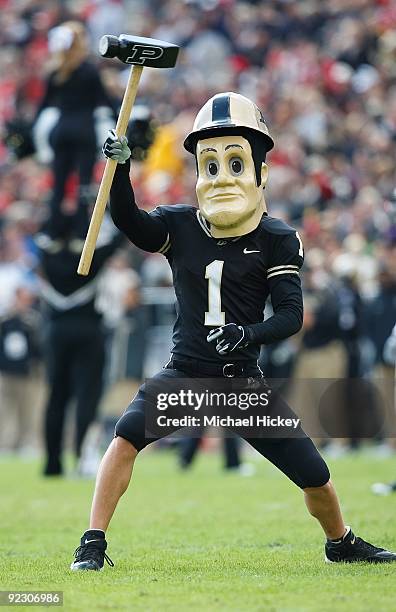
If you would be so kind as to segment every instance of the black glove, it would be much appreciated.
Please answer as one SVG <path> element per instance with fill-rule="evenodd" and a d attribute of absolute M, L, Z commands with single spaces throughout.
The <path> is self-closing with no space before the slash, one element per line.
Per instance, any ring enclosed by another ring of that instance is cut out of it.
<path fill-rule="evenodd" d="M 103 154 L 107 157 L 118 162 L 119 163 L 124 164 L 131 155 L 131 151 L 128 145 L 128 139 L 124 136 L 117 136 L 114 130 L 109 130 L 108 137 L 104 143 L 102 149 Z"/>
<path fill-rule="evenodd" d="M 207 341 L 210 342 L 217 340 L 216 347 L 217 352 L 222 355 L 225 355 L 233 351 L 245 348 L 249 343 L 244 327 L 233 323 L 230 323 L 223 326 L 211 330 L 207 337 Z"/>

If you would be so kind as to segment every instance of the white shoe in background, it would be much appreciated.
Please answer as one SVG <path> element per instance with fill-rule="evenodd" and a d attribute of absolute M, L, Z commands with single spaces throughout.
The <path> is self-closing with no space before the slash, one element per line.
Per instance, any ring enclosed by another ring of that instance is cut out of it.
<path fill-rule="evenodd" d="M 394 483 L 389 483 L 391 484 L 383 483 L 375 483 L 371 486 L 371 490 L 374 494 L 382 496 L 387 496 L 391 494 L 396 492 L 396 482 Z"/>

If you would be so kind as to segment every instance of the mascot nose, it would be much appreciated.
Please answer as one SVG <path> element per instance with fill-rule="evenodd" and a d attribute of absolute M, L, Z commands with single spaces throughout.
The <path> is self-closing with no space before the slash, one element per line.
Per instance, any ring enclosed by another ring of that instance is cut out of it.
<path fill-rule="evenodd" d="M 228 173 L 225 171 L 220 170 L 220 171 L 218 175 L 213 182 L 214 186 L 219 187 L 230 185 L 232 185 L 235 183 L 235 179 Z"/>

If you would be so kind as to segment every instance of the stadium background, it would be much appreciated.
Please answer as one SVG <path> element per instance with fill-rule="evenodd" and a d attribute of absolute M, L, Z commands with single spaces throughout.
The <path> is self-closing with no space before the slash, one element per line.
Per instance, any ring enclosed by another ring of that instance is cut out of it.
<path fill-rule="evenodd" d="M 135 162 L 132 174 L 139 204 L 149 209 L 158 203 L 195 202 L 195 166 L 181 144 L 201 104 L 216 91 L 230 89 L 251 96 L 263 110 L 277 145 L 269 157 L 270 176 L 266 194 L 270 214 L 282 216 L 299 229 L 307 251 L 304 269 L 305 320 L 303 333 L 262 356 L 271 374 L 310 377 L 356 376 L 393 382 L 394 367 L 384 361 L 383 346 L 396 320 L 395 134 L 396 130 L 396 3 L 392 0 L 221 1 L 113 0 L 0 0 L 0 125 L 5 138 L 8 120 L 29 124 L 41 98 L 48 67 L 47 33 L 53 26 L 73 16 L 85 20 L 91 36 L 91 56 L 114 98 L 121 98 L 127 77 L 122 65 L 98 58 L 97 41 L 102 34 L 128 32 L 167 39 L 183 46 L 178 67 L 163 74 L 145 72 L 139 92 L 139 102 L 148 105 L 160 127 L 148 161 L 143 166 Z M 10 404 L 0 390 L 0 589 L 63 590 L 66 610 L 107 609 L 166 610 L 267 610 L 303 612 L 394 610 L 394 570 L 390 567 L 329 567 L 323 563 L 321 529 L 308 518 L 299 491 L 266 461 L 257 461 L 254 477 L 224 476 L 217 456 L 206 452 L 188 476 L 176 469 L 174 453 L 149 452 L 139 462 L 134 482 L 122 500 L 109 533 L 109 553 L 117 564 L 99 575 L 77 575 L 67 571 L 80 533 L 86 528 L 93 481 L 71 479 L 42 479 L 42 419 L 46 390 L 40 337 L 45 328 L 38 294 L 37 253 L 33 238 L 44 218 L 51 192 L 51 172 L 32 156 L 19 160 L 0 142 L 0 317 L 3 324 L 18 304 L 37 332 L 38 346 L 17 385 L 25 436 L 12 446 Z M 102 406 L 102 415 L 120 414 L 142 376 L 149 375 L 166 361 L 173 315 L 171 279 L 165 261 L 127 246 L 108 267 L 103 282 L 102 302 L 109 338 L 107 386 Z M 392 443 L 383 433 L 359 447 L 357 440 L 327 444 L 327 458 L 348 520 L 365 538 L 395 550 L 394 499 L 375 498 L 370 491 L 371 482 L 396 478 Z M 68 185 L 64 208 L 73 210 L 77 188 L 74 178 Z M 103 161 L 99 152 L 95 178 L 100 179 Z M 362 421 L 360 404 L 353 419 Z"/>
<path fill-rule="evenodd" d="M 59 2 L 2 0 L 0 18 L 0 122 L 4 139 L 9 121 L 28 126 L 38 108 L 49 68 L 47 34 L 52 27 L 71 17 L 85 21 L 91 39 L 91 60 L 95 62 L 112 99 L 120 101 L 127 78 L 125 66 L 112 60 L 100 60 L 96 44 L 102 34 L 127 32 L 169 40 L 183 47 L 177 68 L 159 73 L 145 70 L 137 101 L 149 108 L 157 125 L 154 143 L 145 162 L 134 164 L 132 175 L 138 203 L 147 210 L 158 204 L 195 201 L 195 166 L 181 145 L 198 109 L 214 92 L 236 90 L 255 100 L 262 110 L 277 145 L 268 157 L 270 176 L 266 194 L 270 215 L 283 217 L 299 230 L 307 253 L 303 276 L 305 303 L 304 330 L 297 336 L 262 353 L 267 375 L 294 378 L 380 377 L 393 384 L 393 366 L 384 360 L 383 348 L 396 320 L 396 200 L 395 179 L 396 127 L 396 4 L 391 0 L 306 1 L 242 2 L 230 0 L 170 1 L 108 0 Z M 119 415 L 140 380 L 156 371 L 167 360 L 174 312 L 170 273 L 164 257 L 147 255 L 126 244 L 105 270 L 100 298 L 108 333 L 107 385 L 101 413 Z M 0 317 L 5 318 L 14 310 L 16 298 L 32 316 L 37 332 L 38 345 L 20 385 L 21 394 L 29 398 L 27 435 L 18 442 L 19 451 L 28 454 L 40 448 L 40 426 L 46 390 L 40 348 L 40 334 L 43 328 L 37 278 L 37 253 L 33 238 L 46 215 L 52 182 L 50 169 L 30 154 L 19 161 L 4 141 L 0 145 Z M 77 187 L 75 177 L 68 182 L 63 208 L 73 211 Z M 375 443 L 388 452 L 383 435 L 393 430 L 390 416 Z M 3 427 L 2 452 L 9 452 L 9 432 Z M 99 152 L 95 175 L 99 182 L 104 163 Z M 6 424 L 8 406 L 1 397 L 1 418 Z M 359 444 L 352 439 L 349 447 Z"/>

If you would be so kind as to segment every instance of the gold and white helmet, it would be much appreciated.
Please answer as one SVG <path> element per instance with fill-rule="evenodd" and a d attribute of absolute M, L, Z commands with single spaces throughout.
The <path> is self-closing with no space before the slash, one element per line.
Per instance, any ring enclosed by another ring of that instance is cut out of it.
<path fill-rule="evenodd" d="M 243 135 L 250 132 L 254 135 L 261 138 L 267 152 L 274 147 L 274 141 L 270 135 L 262 113 L 258 107 L 249 99 L 239 94 L 232 92 L 226 92 L 217 94 L 208 100 L 198 113 L 194 122 L 193 128 L 184 141 L 184 148 L 195 155 L 196 142 L 201 139 L 209 138 L 236 133 Z"/>

